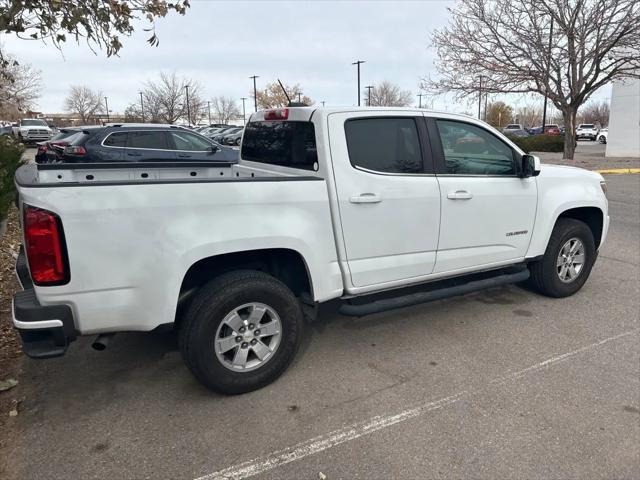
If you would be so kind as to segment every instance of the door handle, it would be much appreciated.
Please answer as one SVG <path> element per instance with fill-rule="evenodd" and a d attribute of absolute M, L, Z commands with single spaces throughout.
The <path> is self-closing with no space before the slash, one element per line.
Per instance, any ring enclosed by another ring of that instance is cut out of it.
<path fill-rule="evenodd" d="M 465 190 L 456 190 L 458 191 L 448 193 L 446 198 L 453 200 L 467 200 L 473 198 L 473 195 L 469 192 Z"/>
<path fill-rule="evenodd" d="M 141 153 L 135 152 L 127 152 L 127 155 L 130 156 L 135 156 L 137 157 L 142 155 Z"/>
<path fill-rule="evenodd" d="M 193 156 L 190 154 L 177 154 L 178 158 L 190 158 Z"/>
<path fill-rule="evenodd" d="M 361 193 L 363 194 L 351 196 L 349 200 L 351 204 L 352 203 L 358 204 L 367 203 L 378 203 L 382 201 L 382 199 L 380 195 L 373 193 Z"/>

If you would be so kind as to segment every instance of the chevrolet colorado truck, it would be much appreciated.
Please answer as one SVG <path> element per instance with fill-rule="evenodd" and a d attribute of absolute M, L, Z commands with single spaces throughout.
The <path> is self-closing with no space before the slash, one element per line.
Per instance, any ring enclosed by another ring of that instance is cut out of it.
<path fill-rule="evenodd" d="M 115 332 L 149 331 L 168 324 L 176 328 L 180 351 L 190 372 L 209 389 L 230 395 L 257 389 L 275 380 L 290 364 L 302 339 L 304 324 L 315 315 L 320 303 L 338 299 L 343 315 L 361 316 L 503 284 L 528 281 L 541 294 L 559 298 L 574 294 L 585 284 L 607 233 L 609 222 L 606 185 L 601 175 L 573 167 L 543 165 L 489 125 L 466 116 L 413 109 L 289 107 L 253 113 L 243 135 L 240 163 L 216 164 L 192 162 L 26 165 L 15 174 L 25 242 L 15 268 L 24 289 L 13 297 L 13 323 L 22 336 L 24 351 L 33 358 L 60 356 L 78 335 L 97 335 L 94 346 L 101 350 Z"/>
<path fill-rule="evenodd" d="M 12 127 L 13 135 L 19 140 L 24 143 L 34 143 L 49 140 L 52 136 L 52 130 L 44 120 L 36 119 L 21 119 L 15 127 Z"/>

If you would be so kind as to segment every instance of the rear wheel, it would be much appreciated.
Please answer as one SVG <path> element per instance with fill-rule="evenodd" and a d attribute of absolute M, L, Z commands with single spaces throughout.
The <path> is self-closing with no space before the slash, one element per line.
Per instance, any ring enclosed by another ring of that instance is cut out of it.
<path fill-rule="evenodd" d="M 590 273 L 596 258 L 595 242 L 590 228 L 583 222 L 569 218 L 560 218 L 556 223 L 544 255 L 542 259 L 529 265 L 531 276 L 530 281 L 534 288 L 544 295 L 558 298 L 572 295 L 582 288 Z"/>
<path fill-rule="evenodd" d="M 276 279 L 262 272 L 246 270 L 227 273 L 213 280 L 200 289 L 187 311 L 180 329 L 179 340 L 181 353 L 188 367 L 200 382 L 211 390 L 225 394 L 240 394 L 263 387 L 278 378 L 292 361 L 301 341 L 303 326 L 303 313 L 297 298 L 286 286 Z"/>

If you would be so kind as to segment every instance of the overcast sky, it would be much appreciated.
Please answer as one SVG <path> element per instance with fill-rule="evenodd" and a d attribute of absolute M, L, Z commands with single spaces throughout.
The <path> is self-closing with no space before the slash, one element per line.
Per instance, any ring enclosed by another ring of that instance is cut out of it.
<path fill-rule="evenodd" d="M 185 16 L 173 14 L 157 21 L 156 32 L 160 39 L 159 47 L 151 47 L 145 41 L 150 35 L 141 23 L 133 36 L 122 40 L 124 45 L 119 57 L 107 58 L 101 51 L 95 56 L 86 45 L 67 44 L 61 52 L 40 42 L 20 40 L 7 35 L 0 36 L 6 50 L 41 70 L 44 84 L 38 109 L 47 113 L 62 112 L 64 98 L 71 85 L 86 84 L 108 96 L 110 110 L 121 113 L 127 105 L 138 100 L 138 92 L 145 81 L 156 77 L 160 71 L 172 71 L 201 82 L 207 99 L 221 94 L 238 99 L 251 96 L 252 84 L 249 75 L 259 75 L 258 88 L 279 78 L 286 84 L 300 83 L 304 93 L 318 102 L 325 101 L 327 105 L 352 105 L 357 104 L 356 67 L 350 64 L 357 59 L 367 61 L 361 67 L 362 85 L 376 84 L 386 78 L 417 95 L 420 78 L 433 71 L 434 52 L 429 46 L 430 32 L 448 23 L 448 9 L 455 1 L 318 1 L 312 2 L 191 0 L 191 7 Z M 451 104 L 446 98 L 435 101 L 434 108 L 458 111 L 476 111 L 472 106 Z M 514 104 L 531 102 L 533 97 L 528 99 L 512 98 Z M 596 96 L 603 99 L 609 95 L 607 88 Z"/>

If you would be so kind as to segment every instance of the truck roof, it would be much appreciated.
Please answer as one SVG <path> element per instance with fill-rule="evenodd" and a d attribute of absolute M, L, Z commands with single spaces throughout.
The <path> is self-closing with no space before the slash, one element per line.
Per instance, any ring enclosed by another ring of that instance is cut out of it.
<path fill-rule="evenodd" d="M 309 121 L 314 114 L 328 115 L 332 113 L 363 112 L 397 112 L 401 111 L 406 112 L 417 112 L 426 113 L 432 115 L 445 116 L 450 118 L 455 117 L 463 118 L 467 120 L 476 118 L 468 115 L 414 107 L 359 107 L 355 106 L 333 107 L 326 107 L 309 106 L 305 107 L 282 107 L 271 109 L 260 110 L 251 115 L 248 122 L 257 121 L 264 121 L 266 112 L 283 111 L 288 110 L 287 120 L 296 121 Z M 271 118 L 271 120 L 276 120 L 276 118 Z"/>

